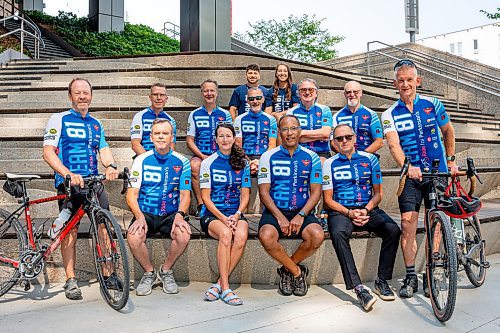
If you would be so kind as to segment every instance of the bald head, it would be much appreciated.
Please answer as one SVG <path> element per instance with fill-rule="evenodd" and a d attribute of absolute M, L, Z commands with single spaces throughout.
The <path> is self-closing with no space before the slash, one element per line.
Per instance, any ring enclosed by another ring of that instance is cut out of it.
<path fill-rule="evenodd" d="M 345 84 L 344 89 L 344 94 L 348 105 L 352 112 L 354 112 L 359 108 L 361 104 L 360 101 L 362 94 L 362 89 L 360 83 L 356 81 L 350 81 Z"/>

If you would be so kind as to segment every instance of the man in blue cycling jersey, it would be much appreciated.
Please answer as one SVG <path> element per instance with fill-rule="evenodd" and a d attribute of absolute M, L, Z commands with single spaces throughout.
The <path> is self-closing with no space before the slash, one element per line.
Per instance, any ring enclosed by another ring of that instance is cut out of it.
<path fill-rule="evenodd" d="M 282 141 L 281 145 L 264 153 L 260 159 L 258 179 L 260 200 L 265 207 L 259 223 L 259 238 L 267 253 L 284 266 L 277 269 L 280 276 L 279 290 L 285 297 L 293 294 L 297 296 L 305 296 L 308 290 L 306 279 L 308 272 L 308 268 L 300 263 L 315 252 L 322 244 L 324 237 L 323 230 L 313 213 L 314 208 L 321 196 L 321 162 L 316 153 L 299 145 L 301 131 L 299 119 L 292 115 L 284 115 L 279 122 L 279 130 Z M 280 236 L 293 236 L 303 238 L 302 242 L 292 256 L 289 256 L 279 241 Z"/>
<path fill-rule="evenodd" d="M 154 146 L 150 138 L 151 126 L 152 123 L 155 119 L 160 118 L 167 119 L 172 125 L 174 129 L 173 136 L 173 140 L 171 146 L 172 150 L 175 150 L 176 137 L 177 129 L 175 120 L 163 110 L 168 100 L 166 86 L 161 83 L 156 83 L 151 86 L 151 92 L 149 96 L 151 106 L 135 114 L 130 128 L 132 148 L 136 155 L 137 156 L 147 151 L 152 150 Z"/>
<path fill-rule="evenodd" d="M 261 90 L 255 87 L 251 87 L 248 91 L 247 101 L 250 106 L 250 111 L 243 113 L 236 118 L 234 125 L 236 133 L 236 144 L 243 148 L 245 152 L 250 159 L 250 168 L 252 174 L 256 174 L 258 169 L 259 157 L 265 152 L 276 146 L 277 128 L 276 118 L 261 110 L 265 98 Z"/>
<path fill-rule="evenodd" d="M 254 87 L 258 87 L 262 91 L 264 96 L 267 96 L 268 91 L 263 85 L 259 85 L 260 75 L 260 68 L 258 64 L 249 64 L 246 69 L 246 75 L 247 83 L 243 85 L 237 87 L 233 92 L 231 98 L 229 102 L 229 111 L 233 120 L 234 121 L 238 115 L 240 115 L 246 112 L 250 111 L 250 107 L 247 101 L 247 93 L 249 88 Z M 268 105 L 263 105 L 263 110 L 272 103 L 269 100 Z"/>
<path fill-rule="evenodd" d="M 333 115 L 333 129 L 339 124 L 347 124 L 353 129 L 356 136 L 356 141 L 355 145 L 357 151 L 365 151 L 374 154 L 382 147 L 383 141 L 383 136 L 381 124 L 378 115 L 372 110 L 361 104 L 361 98 L 363 94 L 361 85 L 355 81 L 350 81 L 345 84 L 344 91 L 344 95 L 348 104 L 339 111 Z M 332 138 L 331 147 L 337 152 L 337 146 Z"/>
<path fill-rule="evenodd" d="M 190 162 L 192 175 L 192 187 L 195 198 L 197 202 L 197 208 L 195 214 L 195 218 L 200 218 L 200 212 L 203 205 L 199 180 L 199 174 L 202 161 L 206 159 L 217 150 L 217 145 L 215 139 L 215 132 L 217 125 L 222 122 L 232 123 L 232 118 L 228 111 L 222 108 L 217 105 L 218 89 L 218 83 L 214 80 L 208 79 L 201 83 L 201 92 L 204 102 L 202 106 L 191 112 L 188 118 L 186 144 L 193 154 Z"/>
<path fill-rule="evenodd" d="M 151 127 L 151 139 L 155 148 L 137 157 L 134 161 L 131 171 L 131 185 L 127 192 L 126 199 L 134 217 L 128 229 L 127 239 L 132 253 L 143 269 L 144 273 L 139 284 L 136 289 L 136 295 L 143 296 L 150 294 L 154 283 L 159 278 L 163 285 L 163 291 L 168 294 L 178 293 L 178 288 L 173 275 L 172 267 L 177 259 L 184 251 L 190 240 L 191 230 L 189 225 L 184 219 L 190 203 L 191 176 L 189 161 L 180 154 L 170 149 L 173 138 L 173 126 L 165 119 L 155 119 Z M 169 252 L 161 267 L 156 271 L 151 263 L 145 241 L 147 237 L 158 232 L 163 236 L 170 236 L 172 240 Z"/>
<path fill-rule="evenodd" d="M 445 110 L 443 105 L 438 99 L 417 94 L 416 89 L 421 83 L 421 79 L 418 75 L 416 65 L 410 60 L 400 60 L 394 67 L 394 85 L 399 92 L 400 99 L 396 102 L 381 115 L 384 133 L 392 155 L 398 166 L 402 168 L 406 155 L 409 159 L 411 164 L 408 173 L 409 180 L 406 181 L 402 194 L 398 199 L 401 216 L 401 223 L 402 231 L 401 244 L 406 270 L 406 277 L 400 291 L 400 297 L 412 297 L 414 292 L 418 291 L 418 282 L 415 270 L 415 258 L 417 250 L 416 235 L 418 216 L 421 203 L 423 197 L 426 208 L 428 208 L 428 186 L 422 183 L 422 177 L 421 172 L 425 169 L 431 169 L 433 160 L 439 160 L 439 172 L 447 172 L 449 167 L 454 173 L 457 169 L 455 161 L 455 136 L 454 129 Z M 444 140 L 444 150 L 439 133 L 440 129 Z M 424 295 L 428 286 L 424 282 Z"/>
<path fill-rule="evenodd" d="M 332 114 L 329 107 L 316 103 L 318 96 L 318 86 L 315 80 L 307 78 L 301 81 L 299 85 L 299 91 L 301 103 L 287 111 L 287 115 L 294 115 L 299 119 L 301 130 L 300 145 L 313 151 L 318 154 L 323 163 L 330 155 L 329 140 L 332 128 Z"/>
<path fill-rule="evenodd" d="M 59 194 L 65 194 L 64 183 L 65 176 L 71 176 L 72 192 L 76 192 L 69 201 L 63 200 L 59 202 L 59 210 L 70 209 L 73 215 L 83 203 L 83 198 L 79 193 L 79 188 L 84 186 L 83 176 L 98 175 L 98 164 L 97 153 L 99 152 L 102 164 L 106 167 L 105 171 L 106 179 L 111 180 L 116 179 L 118 174 L 111 150 L 105 139 L 103 126 L 101 122 L 89 114 L 89 107 L 92 100 L 92 86 L 86 79 L 76 78 L 69 83 L 68 94 L 72 107 L 69 111 L 53 114 L 48 122 L 44 137 L 43 158 L 55 172 L 55 185 Z M 78 226 L 70 231 L 61 244 L 61 252 L 67 280 L 64 287 L 66 298 L 71 299 L 81 299 L 82 295 L 77 283 L 75 272 L 76 245 Z M 109 209 L 109 202 L 104 189 L 97 191 L 100 204 L 104 209 Z"/>
<path fill-rule="evenodd" d="M 400 232 L 399 226 L 382 210 L 377 207 L 382 199 L 382 177 L 379 163 L 375 155 L 355 149 L 356 136 L 349 124 L 341 124 L 336 126 L 333 132 L 336 149 L 339 153 L 326 160 L 323 166 L 323 186 L 324 202 L 328 212 L 328 223 L 331 239 L 340 264 L 347 290 L 354 290 L 364 310 L 369 312 L 376 300 L 362 284 L 357 270 L 349 243 L 350 237 L 353 231 L 365 231 L 373 232 L 382 238 L 377 278 L 375 282 L 375 291 L 382 300 L 394 300 L 395 297 L 387 281 L 391 279 L 399 242 Z"/>

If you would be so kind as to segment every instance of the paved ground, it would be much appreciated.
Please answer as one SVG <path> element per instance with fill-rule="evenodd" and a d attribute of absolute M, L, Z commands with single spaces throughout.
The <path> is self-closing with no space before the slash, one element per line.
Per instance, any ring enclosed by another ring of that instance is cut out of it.
<path fill-rule="evenodd" d="M 96 282 L 83 286 L 84 301 L 66 301 L 60 284 L 36 286 L 28 293 L 15 290 L 0 298 L 0 326 L 2 332 L 26 331 L 45 332 L 54 331 L 67 332 L 215 332 L 342 332 L 468 332 L 481 333 L 500 332 L 500 253 L 488 258 L 492 266 L 488 271 L 486 283 L 480 288 L 472 288 L 463 272 L 459 274 L 460 279 L 457 303 L 453 317 L 445 324 L 438 322 L 433 316 L 429 301 L 420 294 L 409 300 L 396 299 L 392 302 L 377 301 L 373 310 L 369 313 L 362 312 L 352 292 L 347 292 L 342 285 L 313 286 L 305 298 L 279 296 L 274 286 L 249 285 L 233 286 L 246 303 L 242 306 L 231 307 L 221 302 L 209 303 L 201 300 L 203 292 L 209 285 L 202 283 L 181 284 L 181 292 L 177 295 L 165 295 L 159 287 L 146 297 L 137 297 L 133 292 L 127 307 L 121 312 L 117 312 L 108 307 L 101 298 Z M 394 285 L 400 285 L 394 280 Z"/>

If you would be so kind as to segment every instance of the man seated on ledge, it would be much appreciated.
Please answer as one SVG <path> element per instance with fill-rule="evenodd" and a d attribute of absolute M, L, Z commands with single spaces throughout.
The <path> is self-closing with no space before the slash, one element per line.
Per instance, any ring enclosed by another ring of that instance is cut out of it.
<path fill-rule="evenodd" d="M 395 300 L 394 294 L 387 281 L 391 279 L 400 236 L 399 226 L 382 210 L 377 207 L 382 199 L 382 177 L 379 162 L 375 155 L 355 149 L 356 136 L 350 126 L 346 124 L 340 124 L 333 130 L 333 136 L 338 154 L 326 160 L 323 166 L 323 185 L 324 203 L 329 213 L 328 218 L 328 225 L 332 242 L 340 264 L 346 288 L 354 290 L 364 310 L 369 312 L 376 300 L 362 284 L 355 264 L 349 241 L 352 232 L 364 230 L 376 233 L 382 239 L 377 278 L 375 282 L 375 292 L 383 300 Z"/>
<path fill-rule="evenodd" d="M 259 223 L 259 238 L 267 253 L 284 266 L 277 269 L 280 276 L 279 288 L 282 295 L 288 296 L 292 294 L 299 296 L 307 295 L 308 287 L 307 282 L 308 268 L 300 263 L 315 252 L 322 244 L 324 237 L 324 231 L 313 213 L 314 208 L 321 196 L 321 163 L 317 154 L 299 145 L 301 134 L 299 119 L 292 115 L 284 115 L 279 122 L 279 130 L 283 144 L 264 153 L 260 159 L 258 179 L 260 200 L 265 207 Z M 278 239 L 284 236 L 288 237 L 292 236 L 302 238 L 302 242 L 292 256 L 288 255 Z"/>
<path fill-rule="evenodd" d="M 184 251 L 190 240 L 191 230 L 189 225 L 184 219 L 190 203 L 191 175 L 189 161 L 179 153 L 172 151 L 171 146 L 173 138 L 173 126 L 168 120 L 159 118 L 153 121 L 151 128 L 151 140 L 154 145 L 154 149 L 138 156 L 134 161 L 131 171 L 131 183 L 126 196 L 127 202 L 134 216 L 128 230 L 127 239 L 132 253 L 134 257 L 144 269 L 144 273 L 136 290 L 137 296 L 144 296 L 150 294 L 158 276 L 162 282 L 164 292 L 168 294 L 178 293 L 178 288 L 173 275 L 172 267 L 177 259 Z M 157 273 L 150 260 L 148 250 L 145 243 L 146 238 L 157 232 L 164 236 L 170 236 L 172 240 L 170 250 L 162 266 Z"/>

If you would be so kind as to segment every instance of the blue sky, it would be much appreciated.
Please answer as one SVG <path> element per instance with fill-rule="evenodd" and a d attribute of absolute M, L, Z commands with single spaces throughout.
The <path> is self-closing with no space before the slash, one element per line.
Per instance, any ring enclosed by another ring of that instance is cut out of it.
<path fill-rule="evenodd" d="M 342 1 L 328 0 L 277 0 L 273 1 L 265 0 L 232 0 L 233 16 L 233 31 L 244 32 L 250 28 L 247 22 L 254 23 L 260 20 L 283 20 L 291 14 L 298 16 L 305 14 L 311 15 L 315 14 L 317 18 L 325 18 L 321 27 L 328 30 L 331 34 L 344 36 L 345 40 L 337 46 L 340 56 L 365 51 L 367 41 L 379 40 L 391 44 L 397 44 L 409 41 L 409 35 L 405 33 L 404 10 L 404 0 L 346 0 Z M 496 8 L 500 6 L 498 0 L 419 0 L 420 10 L 420 32 L 417 36 L 418 39 L 492 23 L 485 15 L 479 12 L 482 9 L 492 12 L 496 12 Z M 164 22 L 168 21 L 179 24 L 179 0 L 125 0 L 125 15 L 127 20 L 132 23 L 141 23 L 153 27 L 157 32 L 162 30 Z M 49 14 L 57 14 L 58 10 L 72 11 L 80 16 L 88 14 L 88 0 L 45 0 L 46 10 Z"/>

